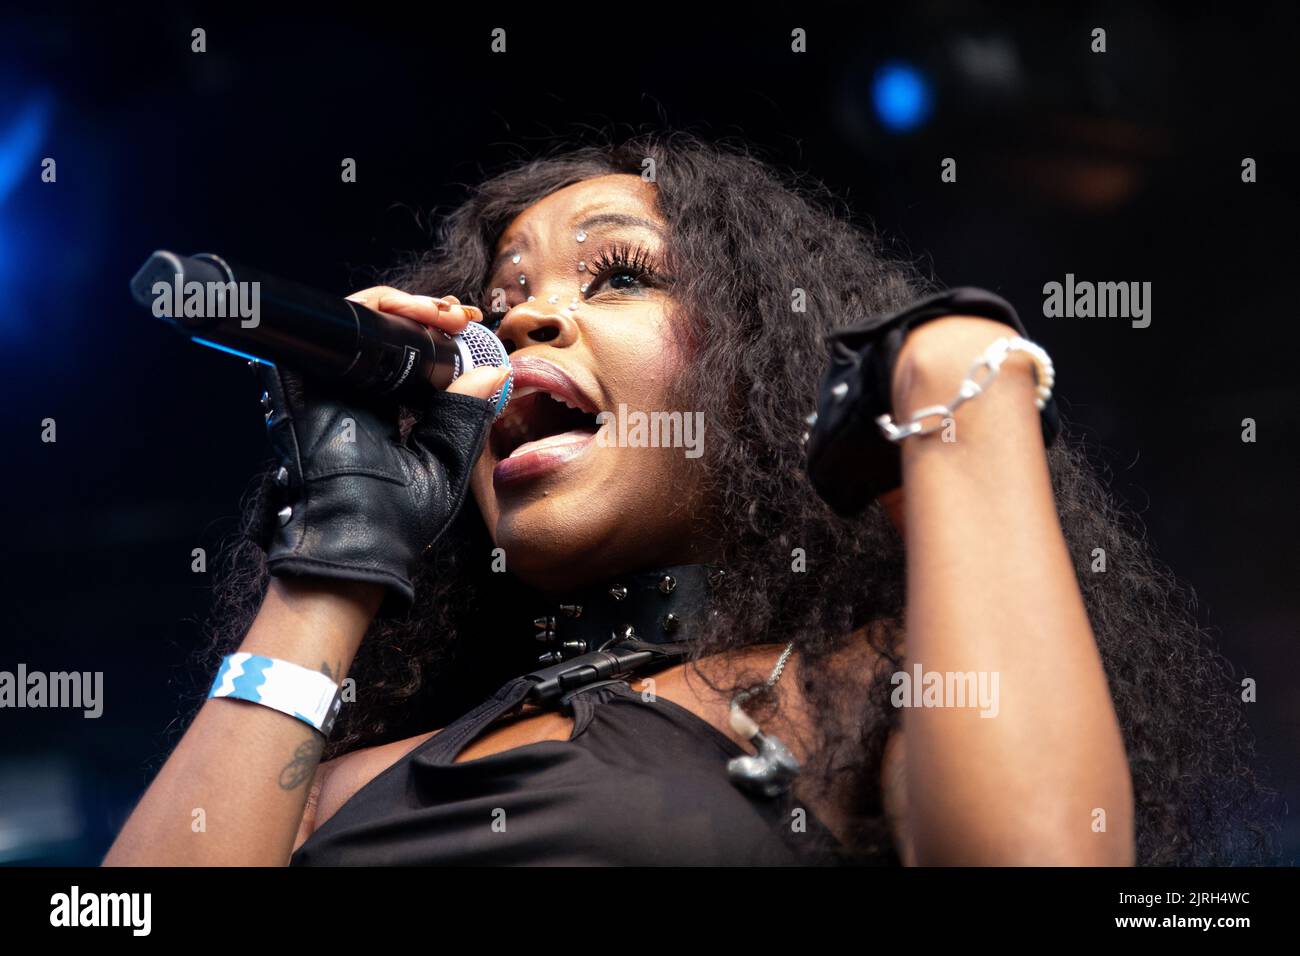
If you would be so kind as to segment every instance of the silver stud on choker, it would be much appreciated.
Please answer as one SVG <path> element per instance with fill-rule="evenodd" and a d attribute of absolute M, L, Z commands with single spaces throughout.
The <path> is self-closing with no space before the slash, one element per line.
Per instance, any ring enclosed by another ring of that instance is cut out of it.
<path fill-rule="evenodd" d="M 574 656 L 621 647 L 625 652 L 638 643 L 675 648 L 662 654 L 683 656 L 682 641 L 695 633 L 691 625 L 705 623 L 710 613 L 707 606 L 715 570 L 700 566 L 681 566 L 634 575 L 632 580 L 613 581 L 567 599 L 572 603 L 554 604 L 539 609 L 541 616 L 529 615 L 529 633 L 544 645 L 540 662 L 544 665 L 571 661 Z"/>

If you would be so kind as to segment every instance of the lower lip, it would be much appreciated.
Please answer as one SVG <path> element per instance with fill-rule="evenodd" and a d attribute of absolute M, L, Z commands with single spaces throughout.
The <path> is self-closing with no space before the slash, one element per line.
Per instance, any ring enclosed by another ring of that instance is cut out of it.
<path fill-rule="evenodd" d="M 596 437 L 595 432 L 584 439 L 576 439 L 570 443 L 548 446 L 500 461 L 493 469 L 493 485 L 497 490 L 549 474 L 580 455 L 590 446 Z"/>

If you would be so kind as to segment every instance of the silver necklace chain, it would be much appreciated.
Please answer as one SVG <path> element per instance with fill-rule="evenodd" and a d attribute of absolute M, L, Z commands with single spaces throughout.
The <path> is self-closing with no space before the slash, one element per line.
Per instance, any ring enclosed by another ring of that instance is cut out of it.
<path fill-rule="evenodd" d="M 773 671 L 763 684 L 757 685 L 739 693 L 734 698 L 733 703 L 739 704 L 759 694 L 771 689 L 780 679 L 794 648 L 793 640 L 786 646 L 775 665 Z"/>

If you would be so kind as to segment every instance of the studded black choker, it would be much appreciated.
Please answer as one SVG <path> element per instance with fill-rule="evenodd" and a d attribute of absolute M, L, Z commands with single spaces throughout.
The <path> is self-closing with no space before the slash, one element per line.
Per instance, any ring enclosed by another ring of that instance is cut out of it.
<path fill-rule="evenodd" d="M 662 645 L 685 643 L 697 634 L 711 604 L 712 592 L 724 572 L 707 565 L 680 565 L 620 576 L 596 587 L 588 588 L 538 605 L 531 624 L 532 635 L 541 645 L 540 665 L 554 665 L 625 641 Z"/>

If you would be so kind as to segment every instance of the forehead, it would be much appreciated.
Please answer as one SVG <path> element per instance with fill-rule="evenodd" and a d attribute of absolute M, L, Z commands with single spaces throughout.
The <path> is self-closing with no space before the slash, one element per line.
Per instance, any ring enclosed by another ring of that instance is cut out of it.
<path fill-rule="evenodd" d="M 546 196 L 520 213 L 503 232 L 498 244 L 498 249 L 529 236 L 542 236 L 572 227 L 581 221 L 596 215 L 618 214 L 647 219 L 661 225 L 663 221 L 657 210 L 654 187 L 637 176 L 629 174 L 610 174 L 572 184 Z"/>

